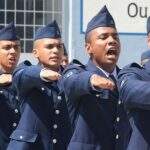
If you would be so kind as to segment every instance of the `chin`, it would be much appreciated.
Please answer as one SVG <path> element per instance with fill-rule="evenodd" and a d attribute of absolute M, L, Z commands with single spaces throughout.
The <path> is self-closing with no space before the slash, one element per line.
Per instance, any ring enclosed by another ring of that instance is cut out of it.
<path fill-rule="evenodd" d="M 7 67 L 11 70 L 14 69 L 16 66 L 16 64 L 11 64 Z"/>
<path fill-rule="evenodd" d="M 113 65 L 114 64 L 118 63 L 117 62 L 117 59 L 111 59 L 107 60 L 108 63 Z"/>
<path fill-rule="evenodd" d="M 60 66 L 59 64 L 50 64 L 49 63 L 48 68 L 55 70 L 57 70 L 61 67 Z"/>
<path fill-rule="evenodd" d="M 53 66 L 56 67 L 54 66 L 59 66 L 59 64 L 54 62 L 55 63 L 51 63 L 48 65 Z"/>

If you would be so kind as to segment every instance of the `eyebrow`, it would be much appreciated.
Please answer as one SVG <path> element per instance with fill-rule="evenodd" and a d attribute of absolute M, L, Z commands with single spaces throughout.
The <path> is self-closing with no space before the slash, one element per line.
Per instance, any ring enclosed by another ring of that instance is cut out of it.
<path fill-rule="evenodd" d="M 17 44 L 6 44 L 2 45 L 2 47 L 13 46 L 21 46 L 21 44 L 19 43 L 15 43 Z"/>
<path fill-rule="evenodd" d="M 118 35 L 118 33 L 111 33 L 106 32 L 98 34 L 101 35 L 106 34 L 109 35 Z"/>

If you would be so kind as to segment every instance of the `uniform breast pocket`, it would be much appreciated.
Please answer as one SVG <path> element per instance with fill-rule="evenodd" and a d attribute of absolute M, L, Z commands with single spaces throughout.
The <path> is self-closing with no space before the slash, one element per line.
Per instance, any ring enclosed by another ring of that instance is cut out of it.
<path fill-rule="evenodd" d="M 32 133 L 22 130 L 16 130 L 11 134 L 10 138 L 13 140 L 21 141 L 26 142 L 34 143 L 36 141 L 38 134 L 34 133 Z"/>

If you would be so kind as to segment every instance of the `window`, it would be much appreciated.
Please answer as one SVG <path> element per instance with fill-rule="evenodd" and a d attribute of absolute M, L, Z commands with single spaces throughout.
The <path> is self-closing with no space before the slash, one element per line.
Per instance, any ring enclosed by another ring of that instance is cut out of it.
<path fill-rule="evenodd" d="M 51 21 L 53 17 L 53 14 L 51 13 L 45 13 L 44 16 L 44 24 L 48 24 L 50 19 Z M 56 18 L 55 17 L 55 19 L 56 19 Z"/>
<path fill-rule="evenodd" d="M 24 0 L 16 0 L 16 10 L 24 10 Z"/>
<path fill-rule="evenodd" d="M 35 13 L 35 24 L 38 25 L 42 25 L 43 23 L 43 13 Z"/>
<path fill-rule="evenodd" d="M 26 12 L 26 17 L 25 15 L 26 19 L 26 25 L 30 24 L 31 26 L 33 23 L 33 19 L 34 21 L 33 17 L 34 19 L 33 12 Z"/>
<path fill-rule="evenodd" d="M 33 30 L 34 31 L 32 26 L 27 26 L 26 29 L 26 38 L 28 39 L 32 39 L 33 37 L 33 32 L 34 34 Z"/>
<path fill-rule="evenodd" d="M 16 24 L 24 24 L 24 13 L 22 12 L 16 12 Z"/>
<path fill-rule="evenodd" d="M 16 26 L 16 30 L 19 37 L 22 39 L 24 38 L 24 26 Z"/>
<path fill-rule="evenodd" d="M 0 9 L 4 9 L 5 8 L 5 4 L 4 0 L 0 0 Z"/>
<path fill-rule="evenodd" d="M 15 20 L 14 17 L 14 12 L 7 11 L 6 16 L 7 20 L 6 18 L 7 22 L 7 24 L 14 20 Z"/>
<path fill-rule="evenodd" d="M 43 2 L 45 1 L 41 0 L 38 0 L 35 4 L 35 10 L 38 11 L 43 11 Z"/>
<path fill-rule="evenodd" d="M 31 40 L 26 40 L 25 42 L 26 52 L 28 53 L 32 51 L 33 41 Z"/>
<path fill-rule="evenodd" d="M 26 2 L 26 10 L 31 10 L 31 12 L 34 8 L 34 0 L 29 0 L 27 1 Z"/>
<path fill-rule="evenodd" d="M 35 33 L 38 28 L 43 26 L 43 25 L 47 24 L 53 20 L 55 19 L 58 23 L 61 29 L 62 25 L 62 0 L 0 0 L 0 28 L 4 26 L 12 21 L 15 23 L 18 36 L 21 38 L 22 52 L 26 52 L 29 53 L 32 51 L 33 39 Z"/>
<path fill-rule="evenodd" d="M 4 12 L 2 11 L 0 11 L 0 23 L 3 23 L 4 21 Z"/>
<path fill-rule="evenodd" d="M 6 7 L 7 5 L 6 9 L 9 10 L 14 10 L 15 4 L 15 0 L 6 0 Z"/>

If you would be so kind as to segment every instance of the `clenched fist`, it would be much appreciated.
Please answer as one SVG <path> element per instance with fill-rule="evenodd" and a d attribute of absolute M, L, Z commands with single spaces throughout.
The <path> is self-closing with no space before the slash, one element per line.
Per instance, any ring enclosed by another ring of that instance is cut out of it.
<path fill-rule="evenodd" d="M 0 75 L 0 85 L 6 85 L 11 83 L 12 81 L 12 75 L 10 74 L 4 74 Z"/>
<path fill-rule="evenodd" d="M 91 85 L 95 88 L 99 88 L 112 90 L 116 87 L 115 86 L 114 82 L 106 78 L 100 76 L 96 74 L 93 74 L 90 79 Z"/>
<path fill-rule="evenodd" d="M 54 81 L 58 80 L 61 76 L 59 73 L 48 69 L 42 69 L 40 73 L 40 77 L 43 79 L 47 80 L 48 81 Z"/>

